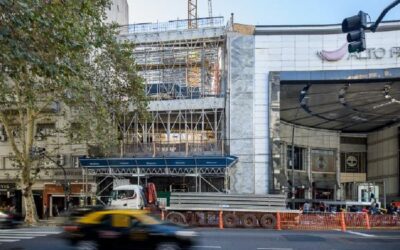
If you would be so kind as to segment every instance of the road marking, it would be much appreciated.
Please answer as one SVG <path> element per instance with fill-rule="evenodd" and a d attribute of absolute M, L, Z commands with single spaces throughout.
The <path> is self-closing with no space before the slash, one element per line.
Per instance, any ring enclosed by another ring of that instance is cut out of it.
<path fill-rule="evenodd" d="M 18 236 L 4 235 L 0 235 L 0 240 L 4 238 L 5 239 L 31 239 L 35 237 L 23 236 Z"/>
<path fill-rule="evenodd" d="M 0 242 L 15 242 L 19 241 L 19 239 L 0 239 Z"/>
<path fill-rule="evenodd" d="M 357 232 L 351 231 L 347 231 L 348 233 L 357 235 L 367 237 L 375 237 L 375 235 L 368 234 Z"/>
<path fill-rule="evenodd" d="M 37 231 L 33 232 L 27 231 L 0 231 L 0 234 L 26 234 L 39 235 L 37 234 L 44 235 L 55 234 L 59 234 L 62 232 L 47 232 Z"/>
<path fill-rule="evenodd" d="M 50 231 L 44 230 L 46 231 L 38 230 L 34 230 L 27 228 L 21 228 L 17 229 L 12 229 L 0 230 L 0 244 L 16 242 L 22 240 L 27 240 L 32 239 L 37 237 L 41 237 L 45 236 L 59 234 L 63 232 L 59 231 L 55 231 L 55 230 Z"/>
<path fill-rule="evenodd" d="M 10 231 L 8 232 L 22 233 L 26 233 L 41 234 L 58 234 L 62 232 L 60 231 L 42 231 L 34 230 L 36 231 L 24 230 L 17 230 L 15 231 Z"/>
<path fill-rule="evenodd" d="M 216 249 L 220 249 L 223 247 L 219 246 L 192 246 L 195 248 L 209 248 Z"/>
<path fill-rule="evenodd" d="M 39 234 L 23 233 L 15 233 L 9 232 L 11 233 L 0 233 L 0 236 L 8 236 L 6 235 L 15 236 L 30 236 L 37 237 L 46 236 L 49 234 Z"/>

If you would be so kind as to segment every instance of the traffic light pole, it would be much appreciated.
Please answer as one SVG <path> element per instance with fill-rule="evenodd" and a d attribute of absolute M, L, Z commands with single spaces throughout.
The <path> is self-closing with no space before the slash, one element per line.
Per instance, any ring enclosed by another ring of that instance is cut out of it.
<path fill-rule="evenodd" d="M 389 11 L 390 10 L 396 6 L 396 5 L 400 4 L 400 0 L 396 0 L 384 9 L 374 24 L 373 24 L 368 28 L 373 32 L 375 32 L 378 26 L 384 17 Z"/>

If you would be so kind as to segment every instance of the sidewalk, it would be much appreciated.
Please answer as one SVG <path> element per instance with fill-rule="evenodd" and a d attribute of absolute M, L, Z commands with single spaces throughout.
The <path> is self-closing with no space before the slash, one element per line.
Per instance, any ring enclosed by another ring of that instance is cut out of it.
<path fill-rule="evenodd" d="M 46 220 L 39 220 L 37 225 L 40 226 L 45 226 L 49 227 L 54 226 L 54 227 L 61 226 L 64 222 L 66 218 L 64 217 L 52 217 Z"/>

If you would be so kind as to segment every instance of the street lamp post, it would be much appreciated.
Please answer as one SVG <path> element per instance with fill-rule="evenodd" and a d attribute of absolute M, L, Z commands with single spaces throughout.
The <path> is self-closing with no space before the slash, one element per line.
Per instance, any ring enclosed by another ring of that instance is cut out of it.
<path fill-rule="evenodd" d="M 292 174 L 291 183 L 292 181 L 291 193 L 292 205 L 292 209 L 295 209 L 295 200 L 294 202 L 295 197 L 295 193 L 294 176 L 294 137 L 295 127 L 293 123 L 292 130 L 292 137 L 291 154 L 291 170 Z"/>

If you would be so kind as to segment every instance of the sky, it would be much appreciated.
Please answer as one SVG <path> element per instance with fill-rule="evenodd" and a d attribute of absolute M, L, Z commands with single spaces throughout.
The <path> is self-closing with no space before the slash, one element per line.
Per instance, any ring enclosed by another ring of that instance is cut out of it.
<path fill-rule="evenodd" d="M 212 6 L 213 16 L 224 16 L 227 23 L 232 12 L 234 15 L 234 22 L 237 23 L 259 25 L 276 25 L 329 24 L 336 24 L 341 23 L 344 18 L 355 15 L 361 10 L 369 14 L 372 21 L 375 21 L 384 8 L 395 0 L 212 0 Z M 187 19 L 187 0 L 127 0 L 129 5 L 129 13 L 130 23 L 163 22 L 180 19 Z M 208 17 L 208 0 L 197 0 L 198 12 L 198 17 Z M 385 16 L 384 20 L 400 20 L 400 4 L 395 7 Z"/>

